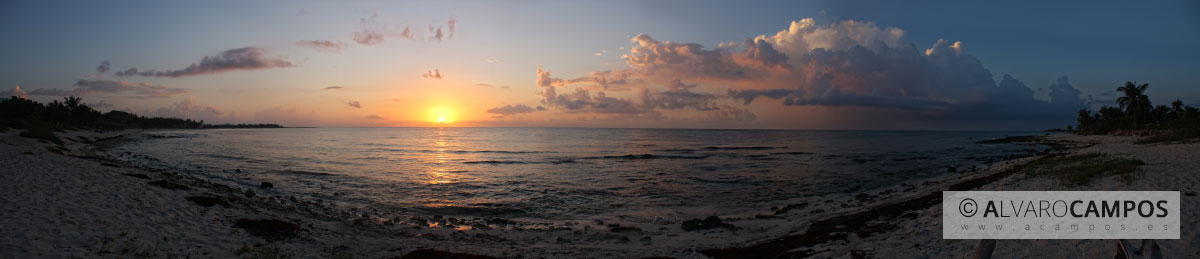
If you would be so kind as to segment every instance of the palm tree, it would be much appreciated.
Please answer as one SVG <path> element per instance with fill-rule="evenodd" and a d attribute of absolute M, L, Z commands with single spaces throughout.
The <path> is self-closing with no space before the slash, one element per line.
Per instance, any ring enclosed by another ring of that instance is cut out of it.
<path fill-rule="evenodd" d="M 1184 113 L 1183 103 L 1179 98 L 1171 103 L 1172 111 L 1175 117 L 1183 117 Z"/>
<path fill-rule="evenodd" d="M 1131 116 L 1134 130 L 1137 129 L 1138 115 L 1144 112 L 1147 108 L 1151 106 L 1148 96 L 1144 94 L 1149 84 L 1136 85 L 1134 82 L 1127 81 L 1124 85 L 1117 88 L 1117 91 L 1123 92 L 1125 96 L 1119 97 L 1116 101 L 1117 103 L 1127 114 Z"/>

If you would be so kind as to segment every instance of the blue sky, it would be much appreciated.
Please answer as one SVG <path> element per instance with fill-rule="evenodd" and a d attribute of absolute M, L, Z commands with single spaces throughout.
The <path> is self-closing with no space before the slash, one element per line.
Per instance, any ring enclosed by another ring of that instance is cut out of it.
<path fill-rule="evenodd" d="M 887 47 L 900 48 L 909 43 L 922 52 L 941 40 L 960 42 L 969 56 L 990 72 L 996 85 L 1008 73 L 1032 90 L 1034 100 L 1047 100 L 1048 86 L 1064 75 L 1085 101 L 1104 101 L 1116 98 L 1102 95 L 1129 79 L 1150 83 L 1152 100 L 1159 105 L 1178 98 L 1190 104 L 1200 104 L 1200 50 L 1200 4 L 1194 1 L 959 2 L 955 1 L 792 1 L 770 2 L 682 1 L 357 2 L 119 1 L 6 1 L 0 4 L 0 49 L 0 84 L 5 91 L 18 84 L 26 92 L 49 88 L 85 94 L 84 99 L 137 113 L 198 118 L 221 122 L 283 122 L 293 124 L 329 126 L 420 126 L 447 115 L 463 126 L 559 126 L 892 129 L 1004 127 L 1021 129 L 1064 124 L 1074 117 L 1022 119 L 1024 115 L 998 116 L 989 121 L 955 119 L 999 99 L 956 92 L 932 96 L 911 96 L 911 86 L 873 85 L 828 86 L 790 85 L 790 77 L 779 73 L 804 74 L 797 62 L 811 50 L 785 51 L 791 72 L 779 72 L 755 65 L 770 76 L 732 79 L 630 62 L 626 57 L 639 43 L 630 39 L 644 33 L 656 41 L 642 49 L 694 42 L 709 50 L 730 42 L 737 46 L 718 51 L 730 59 L 742 54 L 746 38 L 769 37 L 808 17 L 819 28 L 900 29 L 904 35 Z M 117 76 L 112 73 L 130 68 L 173 71 L 238 48 L 254 48 L 254 59 L 287 61 L 288 66 L 238 68 L 178 77 Z M 630 87 L 611 89 L 576 83 L 553 86 L 538 85 L 538 68 L 550 72 L 545 78 L 579 79 L 604 71 L 629 73 Z M 790 95 L 741 103 L 728 96 L 731 90 L 797 89 Z M 140 84 L 183 90 L 154 97 L 132 97 Z M 353 40 L 354 32 L 377 32 L 386 35 L 382 43 L 362 44 Z M 314 49 L 297 44 L 303 39 L 342 43 L 338 51 Z M 431 28 L 449 32 L 449 19 L 456 20 L 454 38 L 433 39 Z M 943 102 L 932 109 L 896 108 L 895 102 L 924 103 Z M 918 114 L 876 124 L 868 114 Z M 680 96 L 700 97 L 693 103 L 652 103 Z M 95 85 L 124 85 L 120 87 L 84 89 L 79 80 Z M 103 61 L 111 62 L 111 70 L 100 73 L 95 68 Z M 446 77 L 435 79 L 420 76 L 435 69 Z M 41 92 L 32 98 L 43 101 L 60 97 Z M 926 68 L 929 76 L 959 73 Z M 416 33 L 411 39 L 398 35 L 406 26 Z M 673 79 L 695 87 L 671 88 Z M 501 110 L 505 106 L 523 105 L 532 109 Z M 561 99 L 546 92 L 551 89 L 569 99 Z M 612 105 L 625 105 L 628 109 L 606 109 Z M 589 97 L 565 96 L 584 91 Z M 617 99 L 596 98 L 600 92 Z M 650 73 L 670 70 L 681 74 Z"/>

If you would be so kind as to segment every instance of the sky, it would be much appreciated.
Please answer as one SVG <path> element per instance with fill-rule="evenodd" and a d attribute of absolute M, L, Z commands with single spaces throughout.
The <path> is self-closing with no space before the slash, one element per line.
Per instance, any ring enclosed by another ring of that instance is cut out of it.
<path fill-rule="evenodd" d="M 1200 105 L 1200 2 L 1189 1 L 817 1 L 289 1 L 0 1 L 0 95 L 19 95 L 43 102 L 74 95 L 100 110 L 122 110 L 144 115 L 197 119 L 212 123 L 278 123 L 290 126 L 494 126 L 892 130 L 1038 130 L 1071 124 L 1078 110 L 1114 104 L 1116 87 L 1129 80 L 1149 84 L 1152 103 L 1161 105 L 1177 99 L 1195 107 Z"/>

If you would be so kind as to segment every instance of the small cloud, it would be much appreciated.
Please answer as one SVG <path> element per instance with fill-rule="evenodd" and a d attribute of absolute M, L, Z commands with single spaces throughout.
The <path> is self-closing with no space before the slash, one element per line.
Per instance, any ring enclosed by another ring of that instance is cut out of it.
<path fill-rule="evenodd" d="M 353 40 L 359 44 L 368 46 L 372 45 L 376 45 L 380 44 L 384 42 L 384 35 L 378 32 L 367 30 L 362 30 L 360 31 L 355 31 L 354 34 Z"/>
<path fill-rule="evenodd" d="M 301 40 L 296 43 L 299 46 L 306 47 L 314 49 L 321 51 L 329 52 L 338 53 L 348 45 L 343 42 L 338 41 L 320 40 Z"/>
<path fill-rule="evenodd" d="M 482 83 L 478 83 L 477 85 L 476 83 L 476 86 L 487 87 L 493 87 L 493 85 L 489 84 Z"/>
<path fill-rule="evenodd" d="M 423 74 L 422 73 L 422 77 L 427 78 L 434 78 L 440 80 L 444 78 L 438 69 L 434 69 L 428 71 Z"/>
<path fill-rule="evenodd" d="M 331 86 L 323 88 L 327 90 L 333 90 L 342 89 L 345 87 L 339 86 Z"/>
<path fill-rule="evenodd" d="M 375 23 L 378 17 L 378 14 L 376 13 L 372 13 L 370 16 L 362 18 L 360 18 L 360 22 L 364 24 L 373 23 Z"/>
<path fill-rule="evenodd" d="M 441 42 L 444 36 L 443 31 L 441 26 L 433 27 L 435 26 L 431 25 L 428 27 L 431 35 L 433 35 L 430 40 L 437 41 Z"/>
<path fill-rule="evenodd" d="M 592 55 L 596 56 L 603 56 L 606 52 L 606 50 L 602 50 L 601 52 L 597 52 Z"/>
<path fill-rule="evenodd" d="M 15 85 L 13 89 L 9 91 L 6 91 L 0 92 L 0 98 L 9 98 L 15 96 L 15 97 L 19 97 L 24 99 L 28 99 L 29 98 L 26 92 L 22 90 L 19 86 L 20 85 Z"/>
<path fill-rule="evenodd" d="M 359 108 L 361 109 L 361 105 L 358 101 L 351 100 L 346 102 L 346 104 L 350 106 L 350 107 Z"/>
<path fill-rule="evenodd" d="M 499 63 L 503 60 L 500 59 L 492 58 L 488 58 L 484 60 L 488 63 Z"/>
<path fill-rule="evenodd" d="M 398 99 L 391 99 L 395 102 L 401 102 L 401 100 L 397 98 Z"/>
<path fill-rule="evenodd" d="M 291 62 L 277 58 L 265 58 L 262 50 L 254 47 L 247 47 L 223 51 L 217 55 L 203 57 L 199 63 L 194 63 L 183 69 L 166 71 L 157 71 L 151 70 L 143 71 L 139 71 L 135 68 L 131 68 L 124 71 L 117 72 L 116 75 L 121 76 L 130 76 L 135 75 L 161 77 L 176 77 L 219 73 L 237 70 L 249 70 L 284 67 L 290 67 L 294 65 Z"/>
<path fill-rule="evenodd" d="M 366 116 L 365 119 L 374 120 L 384 120 L 388 119 L 386 117 L 382 117 L 377 115 L 368 115 L 370 116 Z"/>
<path fill-rule="evenodd" d="M 110 65 L 109 61 L 102 61 L 102 62 L 96 69 L 97 73 L 103 73 L 109 70 L 110 69 Z"/>
<path fill-rule="evenodd" d="M 453 40 L 455 32 L 457 21 L 453 16 L 451 17 L 450 17 L 448 23 L 447 21 L 449 32 L 449 38 Z"/>
<path fill-rule="evenodd" d="M 414 34 L 409 26 L 405 26 L 401 33 L 400 32 L 398 36 L 399 36 L 403 38 L 411 40 L 414 39 L 415 35 Z"/>

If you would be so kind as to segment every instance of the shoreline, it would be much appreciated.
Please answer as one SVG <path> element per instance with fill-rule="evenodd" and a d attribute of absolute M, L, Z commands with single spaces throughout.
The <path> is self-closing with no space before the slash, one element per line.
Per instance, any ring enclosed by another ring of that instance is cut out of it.
<path fill-rule="evenodd" d="M 1029 157 L 997 162 L 1007 169 L 985 168 L 999 172 L 964 179 L 965 175 L 947 175 L 957 181 L 946 181 L 911 192 L 903 191 L 885 197 L 875 189 L 870 201 L 847 209 L 834 210 L 817 218 L 789 218 L 786 206 L 778 219 L 773 214 L 763 219 L 810 222 L 806 224 L 783 223 L 784 233 L 747 238 L 737 231 L 696 232 L 702 236 L 734 235 L 752 245 L 740 246 L 735 243 L 687 245 L 654 239 L 656 246 L 646 247 L 646 240 L 633 241 L 629 238 L 660 231 L 631 228 L 597 226 L 581 236 L 575 231 L 579 240 L 594 240 L 592 244 L 544 240 L 539 236 L 552 233 L 536 229 L 537 224 L 517 225 L 498 236 L 482 231 L 464 232 L 456 229 L 407 227 L 414 223 L 400 218 L 381 219 L 367 211 L 355 211 L 279 195 L 269 189 L 243 189 L 212 182 L 193 176 L 130 165 L 114 158 L 99 156 L 98 152 L 121 141 L 136 141 L 147 136 L 144 130 L 99 133 L 75 131 L 64 133 L 66 153 L 55 160 L 70 160 L 75 162 L 56 164 L 60 170 L 65 165 L 72 165 L 76 171 L 108 171 L 107 176 L 126 188 L 144 188 L 143 199 L 157 201 L 160 210 L 128 211 L 133 214 L 150 214 L 164 210 L 178 212 L 175 219 L 189 222 L 193 228 L 204 228 L 203 233 L 188 233 L 205 237 L 189 241 L 210 246 L 198 246 L 190 242 L 152 242 L 93 235 L 90 249 L 78 241 L 67 242 L 81 247 L 59 255 L 92 255 L 100 253 L 106 246 L 123 246 L 117 252 L 130 246 L 160 248 L 161 243 L 169 247 L 155 252 L 170 255 L 203 255 L 221 257 L 239 256 L 243 253 L 265 252 L 330 255 L 339 253 L 372 257 L 405 256 L 483 255 L 503 257 L 513 257 L 532 251 L 542 253 L 533 257 L 604 255 L 612 257 L 666 256 L 679 258 L 698 257 L 772 257 L 779 254 L 788 257 L 805 257 L 837 250 L 795 249 L 817 246 L 847 238 L 847 232 L 854 232 L 858 239 L 889 232 L 902 224 L 890 221 L 912 221 L 912 211 L 936 205 L 941 191 L 925 193 L 942 187 L 971 189 L 1008 178 L 1018 171 L 1012 168 L 1037 157 Z M 0 152 L 12 155 L 16 149 L 27 149 L 47 145 L 36 140 L 20 138 L 12 131 L 0 134 Z M 251 225 L 271 223 L 260 220 L 280 220 L 285 241 L 273 241 L 270 234 L 258 235 Z M 439 219 L 435 222 L 468 225 L 468 220 Z M 100 204 L 123 205 L 122 199 L 100 199 Z M 725 219 L 739 225 L 756 217 Z M 27 156 L 36 160 L 55 155 L 34 153 Z M 0 250 L 17 251 L 34 252 L 14 245 Z M 114 212 L 96 208 L 96 217 Z M 790 234 L 798 228 L 806 228 L 803 234 Z M 853 230 L 831 227 L 849 224 Z M 3 244 L 17 244 L 16 240 L 5 240 Z M 677 221 L 665 227 L 679 227 Z M 106 232 L 94 229 L 79 232 Z M 551 224 L 548 231 L 554 232 L 556 226 Z M 72 172 L 59 172 L 62 178 Z M 181 247 L 201 247 L 193 249 L 175 249 Z M 129 233 L 109 230 L 119 235 Z M 867 223 L 883 219 L 884 223 Z M 522 237 L 534 240 L 521 242 Z M 526 244 L 523 249 L 513 245 Z M 202 217 L 188 219 L 186 215 Z M 17 229 L 7 224 L 0 226 Z"/>

